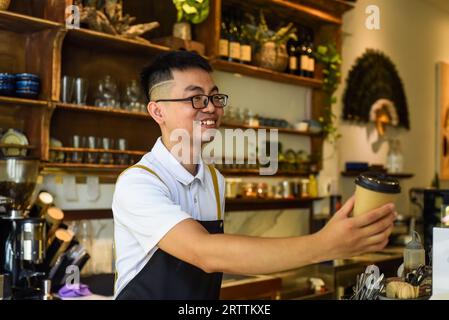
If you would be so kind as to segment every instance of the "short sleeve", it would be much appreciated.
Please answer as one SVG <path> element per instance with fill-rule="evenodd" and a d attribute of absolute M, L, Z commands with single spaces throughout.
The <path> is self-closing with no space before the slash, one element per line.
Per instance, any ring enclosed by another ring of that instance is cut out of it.
<path fill-rule="evenodd" d="M 173 203 L 169 195 L 169 191 L 166 185 L 157 177 L 141 169 L 133 169 L 133 172 L 126 173 L 118 179 L 114 193 L 112 207 L 115 223 L 119 223 L 125 228 L 130 231 L 137 240 L 145 252 L 151 251 L 166 234 L 177 224 L 182 221 L 192 217 L 187 213 L 182 211 L 180 206 Z"/>

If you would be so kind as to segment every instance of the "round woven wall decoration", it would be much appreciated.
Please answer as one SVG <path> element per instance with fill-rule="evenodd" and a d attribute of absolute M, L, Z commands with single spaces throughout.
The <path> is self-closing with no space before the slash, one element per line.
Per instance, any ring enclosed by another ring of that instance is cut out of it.
<path fill-rule="evenodd" d="M 410 129 L 407 102 L 402 81 L 395 66 L 389 57 L 380 51 L 371 49 L 368 49 L 362 56 L 357 59 L 355 64 L 350 71 L 346 83 L 346 87 L 343 98 L 343 119 L 360 122 L 367 122 L 374 121 L 373 116 L 375 108 L 379 108 L 379 102 L 385 101 L 384 106 L 385 110 L 390 113 L 390 124 L 408 129 Z"/>

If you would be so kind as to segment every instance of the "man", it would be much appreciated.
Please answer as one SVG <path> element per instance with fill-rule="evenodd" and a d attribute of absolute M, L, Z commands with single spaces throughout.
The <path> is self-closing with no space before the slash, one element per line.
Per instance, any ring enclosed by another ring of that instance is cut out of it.
<path fill-rule="evenodd" d="M 211 68 L 206 60 L 196 54 L 182 51 L 165 53 L 156 58 L 152 65 L 142 71 L 142 81 L 149 100 L 147 110 L 160 127 L 161 135 L 150 152 L 141 159 L 138 164 L 126 170 L 118 179 L 112 205 L 115 226 L 116 264 L 118 275 L 115 288 L 116 299 L 217 299 L 219 295 L 222 272 L 237 274 L 263 274 L 296 268 L 309 264 L 380 250 L 386 246 L 396 214 L 392 203 L 357 217 L 348 217 L 354 205 L 354 198 L 349 199 L 321 231 L 306 236 L 285 238 L 266 238 L 230 235 L 223 234 L 224 192 L 224 179 L 214 168 L 205 165 L 191 143 L 187 159 L 181 160 L 173 151 L 177 142 L 170 139 L 171 133 L 181 129 L 193 136 L 195 122 L 201 124 L 201 144 L 212 139 L 205 133 L 210 129 L 218 128 L 228 96 L 220 93 L 211 76 Z"/>

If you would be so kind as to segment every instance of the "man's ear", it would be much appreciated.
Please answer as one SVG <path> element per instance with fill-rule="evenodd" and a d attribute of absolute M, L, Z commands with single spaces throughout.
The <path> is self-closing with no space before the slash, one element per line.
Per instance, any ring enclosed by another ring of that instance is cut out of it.
<path fill-rule="evenodd" d="M 147 110 L 148 112 L 151 116 L 158 124 L 162 124 L 164 121 L 162 106 L 157 103 L 153 101 L 150 101 L 147 106 Z"/>

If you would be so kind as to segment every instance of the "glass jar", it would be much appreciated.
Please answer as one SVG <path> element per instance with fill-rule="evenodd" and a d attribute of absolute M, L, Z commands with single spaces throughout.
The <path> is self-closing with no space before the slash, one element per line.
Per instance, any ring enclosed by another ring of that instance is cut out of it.
<path fill-rule="evenodd" d="M 257 196 L 257 185 L 254 183 L 247 183 L 244 185 L 243 192 L 243 197 L 246 198 L 256 198 Z"/>
<path fill-rule="evenodd" d="M 118 87 L 116 83 L 110 75 L 108 75 L 99 82 L 96 94 L 95 105 L 101 107 L 105 107 L 116 108 L 120 107 L 118 89 Z"/>
<path fill-rule="evenodd" d="M 257 186 L 257 197 L 260 198 L 264 199 L 268 198 L 268 187 L 267 183 L 258 183 Z"/>
<path fill-rule="evenodd" d="M 121 107 L 129 111 L 136 112 L 142 112 L 142 104 L 141 102 L 142 94 L 139 86 L 137 80 L 132 80 L 130 84 L 126 87 L 124 94 L 122 98 L 122 102 Z"/>

